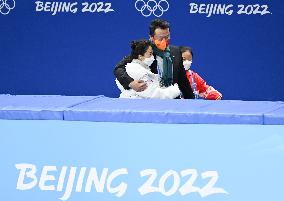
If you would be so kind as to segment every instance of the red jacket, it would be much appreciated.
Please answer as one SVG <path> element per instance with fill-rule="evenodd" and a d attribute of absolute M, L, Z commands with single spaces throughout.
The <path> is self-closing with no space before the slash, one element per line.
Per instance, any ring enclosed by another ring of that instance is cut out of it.
<path fill-rule="evenodd" d="M 194 71 L 188 70 L 186 71 L 186 75 L 190 83 L 190 85 L 193 91 L 195 90 L 193 85 L 192 84 L 192 78 L 189 71 L 191 71 L 191 73 L 193 77 L 194 82 L 196 86 L 196 95 L 202 98 L 209 100 L 219 100 L 222 98 L 222 94 L 216 90 L 211 86 L 207 85 L 205 81 L 196 73 Z"/>

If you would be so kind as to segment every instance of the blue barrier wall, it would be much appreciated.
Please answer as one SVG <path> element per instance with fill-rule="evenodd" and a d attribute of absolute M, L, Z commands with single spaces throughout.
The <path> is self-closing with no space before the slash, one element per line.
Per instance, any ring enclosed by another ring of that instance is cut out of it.
<path fill-rule="evenodd" d="M 0 25 L 0 93 L 21 94 L 53 94 L 76 95 L 95 95 L 102 94 L 113 97 L 118 96 L 112 71 L 116 63 L 129 52 L 129 42 L 133 39 L 148 38 L 148 24 L 156 16 L 144 17 L 135 7 L 135 0 L 123 1 L 105 0 L 103 6 L 104 12 L 81 12 L 85 1 L 65 1 L 76 3 L 73 12 L 59 12 L 54 15 L 50 11 L 52 4 L 46 4 L 48 0 L 34 1 L 7 0 L 1 2 Z M 284 74 L 284 61 L 283 57 L 284 47 L 283 37 L 284 33 L 284 25 L 283 2 L 274 0 L 255 0 L 251 1 L 239 0 L 207 0 L 189 0 L 167 0 L 170 8 L 160 17 L 171 22 L 171 43 L 178 45 L 191 45 L 194 50 L 193 68 L 210 84 L 223 93 L 225 99 L 260 100 L 284 100 L 284 90 L 281 90 Z M 209 17 L 203 13 L 207 9 L 200 9 L 200 13 L 196 13 L 195 4 L 200 8 L 201 4 L 226 4 L 228 13 L 222 14 L 216 14 Z M 107 12 L 107 3 L 111 3 L 111 7 L 114 11 Z M 237 14 L 242 11 L 242 4 L 245 5 L 243 11 L 248 14 Z M 47 5 L 43 12 L 41 3 Z M 94 3 L 90 10 L 96 11 Z M 88 0 L 90 6 L 94 1 Z M 166 6 L 165 2 L 160 5 Z M 156 15 L 162 14 L 157 11 Z"/>
<path fill-rule="evenodd" d="M 147 124 L 80 122 L 54 121 L 0 120 L 0 154 L 1 160 L 0 179 L 0 200 L 11 200 L 15 201 L 26 200 L 54 200 L 66 200 L 70 201 L 83 200 L 144 201 L 161 200 L 165 201 L 192 200 L 229 201 L 252 200 L 265 201 L 269 200 L 278 201 L 283 201 L 283 168 L 284 144 L 283 125 L 276 126 L 250 125 L 209 125 Z M 149 177 L 155 175 L 153 182 L 149 184 Z"/>

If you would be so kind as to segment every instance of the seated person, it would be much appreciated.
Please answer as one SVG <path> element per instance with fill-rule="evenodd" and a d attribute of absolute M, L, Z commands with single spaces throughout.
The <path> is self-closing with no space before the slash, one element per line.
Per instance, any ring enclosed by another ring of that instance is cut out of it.
<path fill-rule="evenodd" d="M 191 70 L 190 69 L 192 62 L 193 53 L 191 48 L 189 47 L 181 47 L 182 56 L 183 60 L 183 65 L 186 71 L 186 75 L 189 81 L 195 96 L 195 99 L 201 98 L 209 100 L 219 100 L 222 98 L 222 94 L 216 90 L 211 86 L 207 85 L 205 81 L 195 72 Z"/>
<path fill-rule="evenodd" d="M 169 99 L 173 99 L 180 96 L 180 92 L 179 88 L 177 84 L 171 85 L 167 87 L 160 87 L 160 79 L 159 75 L 152 73 L 150 67 L 154 60 L 153 51 L 151 46 L 151 42 L 147 40 L 142 40 L 138 41 L 131 41 L 131 53 L 130 57 L 132 61 L 126 65 L 126 71 L 129 76 L 135 80 L 142 80 L 147 83 L 147 87 L 144 91 L 138 92 L 132 89 L 127 89 L 129 90 L 124 89 L 116 78 L 116 83 L 118 87 L 121 91 L 120 98 L 146 98 Z"/>

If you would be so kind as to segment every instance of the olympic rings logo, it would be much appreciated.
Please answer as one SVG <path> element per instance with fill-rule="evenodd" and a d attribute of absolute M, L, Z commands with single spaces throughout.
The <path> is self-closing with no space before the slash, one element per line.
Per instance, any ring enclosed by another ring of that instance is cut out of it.
<path fill-rule="evenodd" d="M 152 14 L 157 17 L 161 17 L 164 13 L 164 12 L 168 11 L 169 7 L 169 3 L 165 0 L 160 0 L 157 4 L 157 1 L 155 0 L 148 0 L 147 4 L 144 0 L 136 0 L 135 5 L 136 10 L 140 12 L 144 17 L 148 17 Z"/>
<path fill-rule="evenodd" d="M 0 0 L 0 13 L 4 15 L 10 14 L 9 13 L 10 11 L 15 8 L 16 3 L 15 0 Z"/>

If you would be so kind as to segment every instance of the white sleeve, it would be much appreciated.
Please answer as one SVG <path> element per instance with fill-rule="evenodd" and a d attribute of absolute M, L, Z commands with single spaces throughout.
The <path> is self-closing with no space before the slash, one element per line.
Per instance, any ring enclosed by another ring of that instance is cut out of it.
<path fill-rule="evenodd" d="M 177 84 L 176 85 L 172 85 L 166 88 L 160 88 L 158 79 L 155 79 L 154 74 L 150 71 L 142 67 L 139 68 L 139 64 L 135 64 L 129 63 L 126 67 L 127 72 L 129 76 L 136 80 L 140 79 L 144 80 L 147 84 L 147 88 L 144 91 L 140 92 L 135 92 L 139 97 L 146 98 L 167 99 L 173 99 L 179 96 L 180 95 L 180 91 Z"/>
<path fill-rule="evenodd" d="M 129 76 L 135 80 L 139 80 L 146 75 L 147 75 L 147 70 L 142 67 L 141 68 L 139 64 L 136 64 L 130 63 L 126 65 L 126 71 Z"/>
<path fill-rule="evenodd" d="M 148 83 L 147 87 L 144 91 L 140 92 L 136 92 L 138 96 L 145 98 L 149 98 L 164 99 L 173 99 L 179 96 L 180 95 L 180 91 L 178 87 L 178 85 L 172 85 L 166 88 L 161 88 L 161 87 L 154 84 L 150 84 Z"/>
<path fill-rule="evenodd" d="M 119 89 L 121 92 L 125 91 L 125 90 L 118 80 L 116 78 L 115 80 L 116 84 Z"/>

